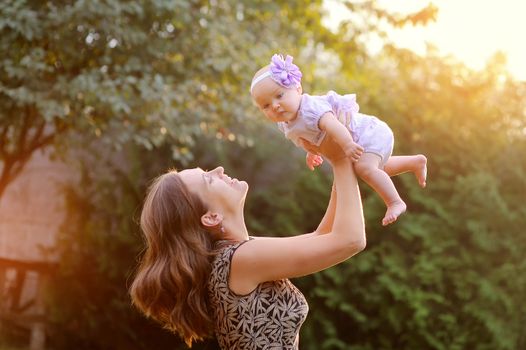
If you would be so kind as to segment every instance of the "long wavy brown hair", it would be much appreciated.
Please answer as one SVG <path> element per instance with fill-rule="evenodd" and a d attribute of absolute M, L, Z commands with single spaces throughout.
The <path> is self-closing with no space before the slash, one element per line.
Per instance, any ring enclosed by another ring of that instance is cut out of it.
<path fill-rule="evenodd" d="M 165 328 L 181 336 L 189 347 L 197 340 L 201 340 L 211 334 L 213 324 L 208 307 L 207 286 L 211 267 L 212 247 L 212 240 L 210 235 L 201 224 L 201 216 L 206 213 L 207 208 L 197 195 L 188 190 L 176 171 L 172 170 L 154 180 L 147 193 L 141 215 L 140 224 L 145 240 L 146 246 L 130 289 L 130 294 L 134 305 L 144 314 L 160 323 Z"/>

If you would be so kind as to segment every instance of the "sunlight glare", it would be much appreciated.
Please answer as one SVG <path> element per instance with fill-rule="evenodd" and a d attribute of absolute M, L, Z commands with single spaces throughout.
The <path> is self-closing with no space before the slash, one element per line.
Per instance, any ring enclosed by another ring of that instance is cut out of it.
<path fill-rule="evenodd" d="M 447 55 L 451 54 L 474 69 L 482 69 L 490 58 L 499 51 L 505 54 L 507 58 L 507 66 L 511 74 L 519 80 L 526 80 L 526 46 L 521 38 L 522 34 L 526 32 L 526 22 L 523 17 L 526 12 L 526 2 L 514 0 L 487 1 L 467 0 L 450 1 L 446 0 L 436 0 L 432 2 L 439 10 L 436 22 L 432 22 L 424 27 L 415 27 L 409 26 L 405 28 L 392 30 L 388 33 L 397 46 L 407 48 L 420 54 L 425 54 L 427 43 L 435 45 L 441 54 Z M 388 10 L 404 14 L 414 12 L 426 6 L 429 2 L 418 0 L 395 1 L 389 0 L 378 0 L 379 4 Z M 327 7 L 331 17 L 330 21 L 339 21 L 347 16 L 342 5 L 333 0 L 327 0 Z"/>
<path fill-rule="evenodd" d="M 442 53 L 453 55 L 475 69 L 482 69 L 486 63 L 496 52 L 501 51 L 507 56 L 507 65 L 512 75 L 521 80 L 526 80 L 526 48 L 520 37 L 526 30 L 526 23 L 523 19 L 526 9 L 526 2 L 513 0 L 487 1 L 466 0 L 450 1 L 432 1 L 439 9 L 437 21 L 429 24 L 425 27 L 410 27 L 393 31 L 396 42 L 401 46 L 410 48 L 419 53 L 425 52 L 425 42 L 434 43 Z M 422 1 L 391 1 L 381 0 L 380 3 L 389 9 L 402 12 L 413 11 L 424 5 Z"/>

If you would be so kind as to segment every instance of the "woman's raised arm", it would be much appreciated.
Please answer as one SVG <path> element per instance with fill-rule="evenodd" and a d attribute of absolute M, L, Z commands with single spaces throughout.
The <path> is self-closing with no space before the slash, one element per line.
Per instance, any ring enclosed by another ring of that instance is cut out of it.
<path fill-rule="evenodd" d="M 230 286 L 233 291 L 239 294 L 245 294 L 253 290 L 258 284 L 263 282 L 306 275 L 328 268 L 349 258 L 364 249 L 366 243 L 362 208 L 356 175 L 350 161 L 345 157 L 329 155 L 334 175 L 334 185 L 337 196 L 332 195 L 327 212 L 322 221 L 320 233 L 325 230 L 330 229 L 327 234 L 314 234 L 307 237 L 302 235 L 284 238 L 272 238 L 250 241 L 242 245 L 234 255 L 232 262 L 230 281 Z M 333 211 L 330 206 L 335 206 Z"/>

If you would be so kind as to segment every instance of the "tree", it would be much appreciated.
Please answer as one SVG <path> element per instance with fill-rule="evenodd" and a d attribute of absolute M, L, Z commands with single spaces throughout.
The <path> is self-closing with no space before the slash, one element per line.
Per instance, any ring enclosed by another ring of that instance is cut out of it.
<path fill-rule="evenodd" d="M 523 254 L 526 244 L 522 230 L 525 223 L 524 195 L 526 187 L 526 167 L 522 160 L 526 155 L 526 140 L 524 133 L 526 90 L 524 84 L 513 80 L 506 71 L 499 54 L 483 71 L 473 71 L 449 57 L 442 57 L 432 50 L 423 58 L 405 50 L 388 47 L 367 72 L 369 79 L 358 80 L 356 90 L 365 93 L 367 104 L 361 104 L 362 110 L 385 119 L 394 129 L 396 142 L 395 153 L 425 153 L 429 160 L 429 186 L 423 191 L 417 187 L 412 176 L 402 176 L 395 179 L 402 197 L 407 198 L 408 210 L 395 225 L 381 229 L 375 216 L 380 202 L 363 187 L 368 244 L 367 249 L 347 263 L 313 276 L 313 280 L 304 282 L 317 311 L 307 322 L 303 340 L 308 344 L 316 339 L 325 339 L 314 348 L 331 349 L 518 349 L 524 347 L 525 339 L 521 330 L 525 312 L 523 298 L 526 284 Z"/>
<path fill-rule="evenodd" d="M 130 142 L 138 143 L 149 149 L 167 142 L 171 144 L 174 158 L 187 161 L 192 157 L 191 149 L 198 134 L 209 133 L 231 138 L 228 126 L 245 120 L 249 99 L 237 97 L 245 96 L 251 74 L 275 48 L 290 47 L 292 43 L 304 41 L 321 27 L 320 2 L 299 1 L 294 4 L 262 1 L 252 2 L 219 1 L 135 0 L 131 1 L 111 0 L 45 2 L 34 0 L 9 0 L 0 3 L 0 49 L 3 54 L 0 63 L 0 153 L 2 164 L 0 179 L 0 198 L 6 187 L 22 170 L 34 151 L 52 146 L 58 155 L 64 153 L 79 134 L 101 140 L 105 147 L 117 149 Z"/>

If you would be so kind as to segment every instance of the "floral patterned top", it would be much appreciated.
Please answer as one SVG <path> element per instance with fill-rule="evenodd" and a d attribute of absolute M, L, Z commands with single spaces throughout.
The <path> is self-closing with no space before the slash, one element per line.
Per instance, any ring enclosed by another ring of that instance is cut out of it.
<path fill-rule="evenodd" d="M 237 248 L 247 241 L 224 246 L 225 241 L 219 242 L 221 246 L 218 250 L 213 262 L 211 275 L 208 287 L 210 302 L 215 324 L 215 334 L 221 348 L 225 350 L 299 349 L 299 330 L 308 313 L 308 305 L 302 293 L 287 279 L 265 282 L 257 286 L 255 290 L 246 295 L 238 295 L 231 291 L 228 284 L 231 260 Z"/>

